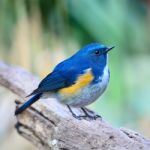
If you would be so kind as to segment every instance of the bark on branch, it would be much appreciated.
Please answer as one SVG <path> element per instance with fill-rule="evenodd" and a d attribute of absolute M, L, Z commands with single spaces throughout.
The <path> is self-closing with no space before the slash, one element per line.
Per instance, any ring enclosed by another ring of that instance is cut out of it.
<path fill-rule="evenodd" d="M 96 120 L 78 120 L 72 117 L 70 113 L 66 107 L 60 104 L 54 99 L 43 99 L 38 102 L 34 104 L 22 114 L 17 116 L 16 128 L 19 134 L 23 136 L 31 142 L 38 148 L 44 150 L 150 150 L 150 141 L 138 133 L 135 132 L 128 129 L 120 128 L 115 128 L 110 125 L 103 120 L 98 119 Z M 22 103 L 25 99 L 24 97 L 27 95 L 38 85 L 39 81 L 35 76 L 29 73 L 23 69 L 19 67 L 11 66 L 5 64 L 1 62 L 0 65 L 0 84 L 19 96 L 18 103 Z M 74 108 L 74 110 L 77 114 L 82 112 Z"/>

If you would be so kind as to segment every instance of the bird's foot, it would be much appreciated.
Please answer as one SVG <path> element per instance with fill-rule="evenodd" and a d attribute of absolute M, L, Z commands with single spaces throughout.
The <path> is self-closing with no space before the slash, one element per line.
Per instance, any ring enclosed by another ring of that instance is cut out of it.
<path fill-rule="evenodd" d="M 67 105 L 67 106 L 73 117 L 79 120 L 80 120 L 84 117 L 82 116 L 78 116 L 74 113 L 69 105 Z"/>
<path fill-rule="evenodd" d="M 84 107 L 81 108 L 85 115 L 77 115 L 74 113 L 69 105 L 67 105 L 67 106 L 73 117 L 79 120 L 83 119 L 87 119 L 87 118 L 91 120 L 96 120 L 98 118 L 102 119 L 102 117 L 94 112 L 95 111 L 90 110 L 87 108 L 82 108 Z"/>
<path fill-rule="evenodd" d="M 102 119 L 102 117 L 93 111 L 88 109 L 89 108 L 82 108 L 84 107 L 81 108 L 85 114 L 85 117 L 87 117 L 91 119 L 92 120 L 96 120 L 98 118 Z"/>
<path fill-rule="evenodd" d="M 86 118 L 88 116 L 82 115 L 77 116 L 76 114 L 72 113 L 72 116 L 77 119 L 80 120 Z"/>

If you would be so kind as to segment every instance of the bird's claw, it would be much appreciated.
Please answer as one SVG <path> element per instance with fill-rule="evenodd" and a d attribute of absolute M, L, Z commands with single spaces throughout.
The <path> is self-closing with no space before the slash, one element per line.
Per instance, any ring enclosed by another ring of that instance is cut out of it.
<path fill-rule="evenodd" d="M 69 109 L 69 110 L 74 118 L 79 119 L 77 120 L 85 119 L 96 120 L 98 118 L 102 119 L 102 117 L 94 112 L 86 108 L 81 108 L 83 111 L 85 115 L 81 115 L 77 116 L 72 110 L 69 105 L 67 105 Z"/>
<path fill-rule="evenodd" d="M 73 113 L 72 116 L 77 119 L 80 120 L 81 120 L 81 117 L 83 116 L 77 116 L 77 115 Z"/>
<path fill-rule="evenodd" d="M 96 120 L 98 118 L 102 119 L 102 117 L 94 112 L 95 111 L 92 111 L 86 108 L 81 108 L 85 114 L 85 116 L 91 119 L 92 120 Z"/>
<path fill-rule="evenodd" d="M 77 116 L 76 114 L 72 114 L 73 117 L 79 120 L 85 119 L 96 120 L 98 118 L 102 119 L 102 117 L 101 116 L 96 114 L 97 115 L 89 115 L 91 114 L 81 115 Z"/>

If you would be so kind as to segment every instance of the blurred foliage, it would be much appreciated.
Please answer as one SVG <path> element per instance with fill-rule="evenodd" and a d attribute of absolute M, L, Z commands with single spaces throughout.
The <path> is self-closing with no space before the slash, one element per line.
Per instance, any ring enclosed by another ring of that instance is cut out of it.
<path fill-rule="evenodd" d="M 43 77 L 52 70 L 55 64 L 66 58 L 86 44 L 94 41 L 106 44 L 107 46 L 115 45 L 116 47 L 110 54 L 109 64 L 111 72 L 111 78 L 108 90 L 100 99 L 100 100 L 90 106 L 97 111 L 107 120 L 108 120 L 116 126 L 124 125 L 138 130 L 150 137 L 150 132 L 147 132 L 150 124 L 149 110 L 150 102 L 149 86 L 150 82 L 150 30 L 150 4 L 149 0 L 113 0 L 63 0 L 11 0 L 0 0 L 0 59 L 4 60 L 10 63 L 20 65 L 33 72 Z"/>

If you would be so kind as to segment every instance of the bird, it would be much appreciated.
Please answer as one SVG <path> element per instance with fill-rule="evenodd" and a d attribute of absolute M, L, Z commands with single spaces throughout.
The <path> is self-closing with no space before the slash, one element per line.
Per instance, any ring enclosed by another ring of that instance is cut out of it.
<path fill-rule="evenodd" d="M 60 103 L 61 103 L 67 106 L 73 117 L 78 118 L 76 119 L 81 119 L 81 117 L 88 117 L 92 119 L 94 119 L 101 116 L 97 115 L 85 107 L 95 101 L 103 94 L 107 87 L 109 82 L 110 76 L 110 74 L 108 66 L 108 52 L 114 48 L 114 46 L 110 47 L 105 46 L 104 44 L 96 43 L 91 43 L 86 45 L 70 57 L 67 59 L 61 62 L 54 68 L 52 72 L 47 75 L 39 84 L 37 88 L 30 94 L 28 96 L 32 96 L 32 97 L 15 111 L 15 115 L 17 115 L 21 113 L 25 110 L 31 105 L 41 98 L 46 96 L 47 95 L 49 96 L 54 95 Z M 78 116 L 73 112 L 72 107 L 81 108 L 83 111 L 85 115 L 78 115 Z"/>

